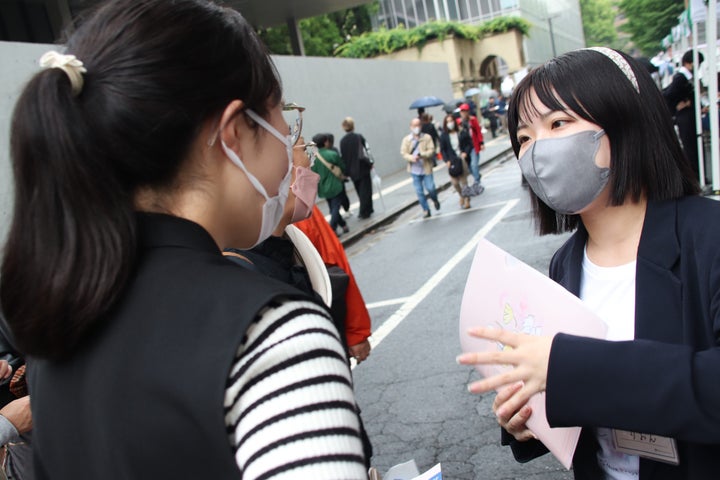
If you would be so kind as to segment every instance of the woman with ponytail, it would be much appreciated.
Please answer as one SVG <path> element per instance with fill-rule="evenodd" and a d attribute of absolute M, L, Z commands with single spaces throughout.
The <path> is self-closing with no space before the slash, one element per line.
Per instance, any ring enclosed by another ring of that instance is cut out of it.
<path fill-rule="evenodd" d="M 301 107 L 283 102 L 280 81 L 268 53 L 241 14 L 202 0 L 121 0 L 104 3 L 76 23 L 63 53 L 51 52 L 41 58 L 42 68 L 27 84 L 12 115 L 11 150 L 15 191 L 13 218 L 2 261 L 0 302 L 19 347 L 27 357 L 34 429 L 33 443 L 37 478 L 305 478 L 367 478 L 350 375 L 338 335 L 325 308 L 293 288 L 232 264 L 220 252 L 227 247 L 251 248 L 269 236 L 279 222 L 290 184 L 293 150 L 301 132 Z"/>

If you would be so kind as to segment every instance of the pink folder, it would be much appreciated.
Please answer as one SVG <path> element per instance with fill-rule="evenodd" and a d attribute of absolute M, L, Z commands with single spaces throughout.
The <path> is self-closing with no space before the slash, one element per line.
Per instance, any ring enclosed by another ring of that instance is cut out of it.
<path fill-rule="evenodd" d="M 470 337 L 467 333 L 470 328 L 481 326 L 491 326 L 534 335 L 552 335 L 559 332 L 605 339 L 607 327 L 601 319 L 587 309 L 579 299 L 541 273 L 484 239 L 478 244 L 464 292 L 460 315 L 460 338 L 462 350 L 468 352 L 499 350 L 510 348 L 498 343 Z M 580 435 L 580 428 L 551 428 L 546 420 L 545 393 L 540 393 L 532 397 L 529 402 L 533 412 L 527 423 L 528 427 L 561 463 L 565 468 L 570 469 L 574 452 Z M 491 376 L 509 367 L 498 365 L 476 367 L 482 376 Z"/>

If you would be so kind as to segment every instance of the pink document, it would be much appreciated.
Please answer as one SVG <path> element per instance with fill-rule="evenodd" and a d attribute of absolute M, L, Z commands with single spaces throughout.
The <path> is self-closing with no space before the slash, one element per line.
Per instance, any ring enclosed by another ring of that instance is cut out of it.
<path fill-rule="evenodd" d="M 475 338 L 466 334 L 469 329 L 480 326 L 491 326 L 534 335 L 553 335 L 559 332 L 597 338 L 605 338 L 607 327 L 601 319 L 587 309 L 578 298 L 547 277 L 484 239 L 479 242 L 465 288 L 460 315 L 460 339 L 463 352 L 476 352 L 512 348 L 502 344 Z M 580 435 L 580 428 L 551 428 L 546 420 L 545 393 L 532 396 L 529 402 L 533 412 L 527 423 L 528 427 L 565 467 L 570 469 L 574 452 Z M 485 365 L 476 367 L 482 376 L 492 376 L 510 367 L 498 365 Z"/>

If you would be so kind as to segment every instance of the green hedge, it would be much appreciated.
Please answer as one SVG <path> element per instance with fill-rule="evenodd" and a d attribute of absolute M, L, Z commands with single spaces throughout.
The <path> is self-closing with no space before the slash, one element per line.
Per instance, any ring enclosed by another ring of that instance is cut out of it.
<path fill-rule="evenodd" d="M 531 24 L 522 18 L 514 17 L 500 17 L 478 25 L 469 25 L 456 22 L 431 22 L 409 29 L 402 27 L 389 30 L 383 29 L 373 32 L 369 32 L 357 37 L 353 37 L 347 42 L 339 46 L 335 51 L 335 56 L 350 58 L 368 58 L 383 54 L 388 54 L 400 50 L 412 47 L 422 48 L 428 40 L 437 39 L 442 40 L 449 36 L 473 40 L 477 40 L 491 34 L 504 33 L 512 29 L 516 29 L 524 35 L 528 35 Z"/>

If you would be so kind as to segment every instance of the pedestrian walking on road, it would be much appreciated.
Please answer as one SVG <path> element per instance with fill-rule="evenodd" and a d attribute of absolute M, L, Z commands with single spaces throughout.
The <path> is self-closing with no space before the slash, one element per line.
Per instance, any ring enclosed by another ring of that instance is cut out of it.
<path fill-rule="evenodd" d="M 269 237 L 283 216 L 293 170 L 293 150 L 302 130 L 302 107 L 284 102 L 278 73 L 262 41 L 238 11 L 203 0 L 118 0 L 102 3 L 75 26 L 61 53 L 43 54 L 40 70 L 28 82 L 14 109 L 11 132 L 15 203 L 1 268 L 0 302 L 20 351 L 28 357 L 35 473 L 38 479 L 209 478 L 213 479 L 342 478 L 362 479 L 367 477 L 358 416 L 345 351 L 326 308 L 299 290 L 229 262 L 221 253 L 225 247 L 251 248 Z"/>
<path fill-rule="evenodd" d="M 463 126 L 462 122 L 456 122 L 452 114 L 445 115 L 440 141 L 441 155 L 447 166 L 452 186 L 454 187 L 460 197 L 460 206 L 465 209 L 470 208 L 470 197 L 467 193 L 467 178 L 469 171 L 467 160 L 470 156 L 473 146 L 472 140 L 468 131 Z"/>
<path fill-rule="evenodd" d="M 371 170 L 373 166 L 366 139 L 361 135 L 355 132 L 355 121 L 350 117 L 346 117 L 341 124 L 346 133 L 340 141 L 340 148 L 341 156 L 346 166 L 346 173 L 353 182 L 359 201 L 359 211 L 358 218 L 363 219 L 369 218 L 374 212 L 372 197 L 372 189 Z"/>
<path fill-rule="evenodd" d="M 421 121 L 421 131 L 430 135 L 433 140 L 434 147 L 436 154 L 439 150 L 439 135 L 430 115 L 426 113 L 422 113 L 419 117 Z M 434 164 L 435 167 L 435 161 Z"/>
<path fill-rule="evenodd" d="M 491 130 L 492 138 L 496 138 L 499 125 L 499 119 L 498 115 L 499 107 L 495 101 L 495 97 L 491 96 L 488 100 L 487 104 L 482 110 L 482 116 L 488 119 L 490 130 Z"/>
<path fill-rule="evenodd" d="M 329 141 L 327 135 L 323 134 L 318 134 L 313 137 L 313 141 L 318 147 L 317 155 L 318 159 L 312 166 L 312 170 L 320 175 L 320 180 L 318 190 L 319 196 L 327 200 L 329 206 L 331 218 L 329 223 L 336 235 L 338 235 L 337 228 L 340 227 L 343 233 L 349 233 L 349 227 L 340 212 L 343 198 L 342 196 L 343 188 L 345 165 L 341 157 L 333 150 L 329 148 Z"/>
<path fill-rule="evenodd" d="M 346 192 L 346 188 L 345 183 L 350 180 L 348 176 L 346 171 L 346 177 L 343 183 L 343 188 L 341 194 L 341 205 L 343 210 L 347 213 L 350 211 L 350 201 L 348 196 Z M 334 135 L 331 133 L 326 133 L 328 141 L 328 148 L 332 150 L 340 156 L 341 156 L 340 152 L 334 145 Z"/>
<path fill-rule="evenodd" d="M 435 153 L 435 147 L 431 136 L 421 131 L 421 122 L 419 118 L 413 118 L 410 124 L 411 133 L 403 138 L 401 145 L 401 154 L 407 163 L 407 171 L 412 175 L 413 183 L 419 202 L 424 212 L 424 219 L 431 216 L 430 208 L 425 197 L 425 189 L 432 200 L 436 210 L 440 210 L 440 203 L 438 199 L 436 188 L 433 175 L 433 161 Z"/>
<path fill-rule="evenodd" d="M 481 194 L 484 189 L 480 188 L 481 182 L 481 174 L 479 169 L 480 153 L 485 148 L 484 143 L 484 138 L 482 133 L 482 129 L 476 117 L 470 114 L 470 106 L 465 103 L 460 105 L 460 118 L 462 122 L 464 130 L 468 131 L 471 135 L 473 147 L 469 160 L 469 167 L 474 179 L 474 195 Z"/>
<path fill-rule="evenodd" d="M 608 48 L 596 47 L 569 52 L 533 70 L 517 85 L 508 110 L 510 137 L 521 168 L 531 187 L 535 219 L 542 235 L 576 230 L 572 237 L 553 255 L 549 276 L 574 294 L 608 325 L 606 340 L 565 334 L 532 336 L 495 329 L 478 329 L 471 334 L 510 347 L 491 353 L 468 353 L 458 357 L 462 364 L 502 364 L 514 367 L 469 386 L 476 393 L 499 389 L 492 407 L 503 429 L 503 443 L 510 445 L 516 458 L 523 463 L 548 451 L 526 427 L 532 411 L 527 402 L 532 395 L 542 392 L 550 427 L 581 426 L 582 431 L 572 462 L 576 479 L 612 478 L 653 480 L 715 478 L 720 467 L 720 390 L 717 383 L 720 376 L 720 203 L 698 196 L 699 185 L 684 156 L 662 96 L 646 69 L 627 55 Z"/>

